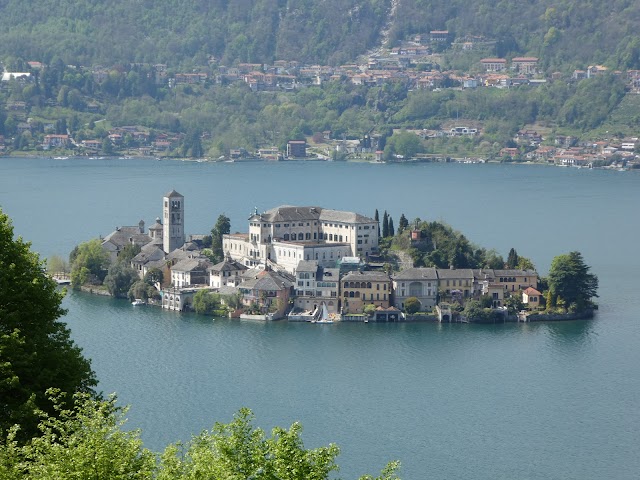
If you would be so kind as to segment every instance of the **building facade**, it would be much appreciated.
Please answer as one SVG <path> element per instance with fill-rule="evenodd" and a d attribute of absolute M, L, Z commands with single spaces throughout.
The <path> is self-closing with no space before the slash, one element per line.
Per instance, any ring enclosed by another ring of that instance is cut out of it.
<path fill-rule="evenodd" d="M 184 197 L 173 189 L 163 197 L 163 244 L 165 253 L 169 253 L 183 245 L 185 237 L 184 232 Z"/>
<path fill-rule="evenodd" d="M 316 260 L 324 260 L 329 261 L 332 253 L 336 259 L 346 256 L 357 256 L 363 258 L 378 252 L 378 222 L 373 219 L 356 213 L 312 207 L 280 206 L 260 214 L 256 211 L 249 218 L 249 233 L 223 236 L 223 250 L 233 258 L 248 266 L 263 264 L 268 260 L 278 263 L 277 257 L 284 261 L 285 244 L 289 242 L 292 250 L 286 250 L 287 263 L 290 254 L 296 253 L 296 263 L 301 260 Z M 294 266 L 287 269 L 293 270 Z"/>
<path fill-rule="evenodd" d="M 394 305 L 400 309 L 404 309 L 404 303 L 407 298 L 414 297 L 420 301 L 421 306 L 420 310 L 425 311 L 430 309 L 436 305 L 438 292 L 438 276 L 435 268 L 410 268 L 397 273 L 393 275 Z"/>

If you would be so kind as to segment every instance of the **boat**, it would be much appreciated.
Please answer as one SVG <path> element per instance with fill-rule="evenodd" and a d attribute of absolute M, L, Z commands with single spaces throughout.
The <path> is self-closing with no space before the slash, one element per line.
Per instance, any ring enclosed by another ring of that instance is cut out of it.
<path fill-rule="evenodd" d="M 138 306 L 145 305 L 145 302 L 141 299 L 135 299 L 132 303 L 133 306 Z"/>
<path fill-rule="evenodd" d="M 323 302 L 322 304 L 320 317 L 316 320 L 311 322 L 313 323 L 324 324 L 333 324 L 334 320 L 329 316 L 328 310 L 325 303 Z"/>

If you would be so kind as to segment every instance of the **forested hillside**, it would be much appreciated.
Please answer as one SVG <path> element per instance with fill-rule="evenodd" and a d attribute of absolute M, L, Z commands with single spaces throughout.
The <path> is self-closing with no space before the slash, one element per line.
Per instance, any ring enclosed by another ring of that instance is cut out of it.
<path fill-rule="evenodd" d="M 61 57 L 65 63 L 87 65 L 132 62 L 165 63 L 175 65 L 205 65 L 211 55 L 228 64 L 236 62 L 267 62 L 279 58 L 310 62 L 340 63 L 352 59 L 372 45 L 387 15 L 390 0 L 192 0 L 114 0 L 107 3 L 94 0 L 46 0 L 32 1 L 4 0 L 0 3 L 0 56 L 12 56 L 38 60 L 48 63 L 55 57 Z"/>
<path fill-rule="evenodd" d="M 12 56 L 49 63 L 58 56 L 67 64 L 111 64 L 131 62 L 156 62 L 182 66 L 206 64 L 211 54 L 226 64 L 237 62 L 270 62 L 277 58 L 311 63 L 336 64 L 348 62 L 382 41 L 380 34 L 388 20 L 390 47 L 415 33 L 427 33 L 433 29 L 448 29 L 455 38 L 477 34 L 496 41 L 494 55 L 501 56 L 528 54 L 538 56 L 546 68 L 575 68 L 588 63 L 603 63 L 615 68 L 640 68 L 640 41 L 635 32 L 640 21 L 640 2 L 629 0 L 524 0 L 399 0 L 391 18 L 391 0 L 116 0 L 106 3 L 93 0 L 47 0 L 33 1 L 1 0 L 0 5 L 0 57 Z"/>

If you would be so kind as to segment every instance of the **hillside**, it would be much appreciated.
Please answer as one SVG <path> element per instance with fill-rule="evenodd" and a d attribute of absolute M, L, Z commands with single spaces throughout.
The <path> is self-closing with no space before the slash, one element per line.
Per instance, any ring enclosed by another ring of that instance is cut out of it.
<path fill-rule="evenodd" d="M 278 59 L 334 65 L 351 61 L 383 41 L 383 32 L 390 47 L 414 34 L 423 34 L 435 29 L 448 29 L 453 38 L 479 36 L 496 42 L 491 54 L 498 56 L 537 55 L 546 69 L 565 69 L 581 67 L 589 63 L 603 63 L 615 68 L 640 68 L 640 41 L 634 32 L 640 21 L 640 3 L 629 0 L 598 1 L 590 0 L 493 1 L 482 0 L 402 0 L 395 2 L 392 17 L 392 0 L 198 0 L 194 1 L 142 0 L 115 0 L 106 5 L 95 0 L 49 0 L 33 1 L 1 0 L 0 5 L 0 57 L 14 57 L 50 63 L 57 56 L 68 64 L 112 64 L 132 62 L 165 63 L 178 66 L 204 65 L 212 56 L 226 64 L 237 62 L 268 62 Z"/>
<path fill-rule="evenodd" d="M 348 61 L 372 45 L 389 8 L 389 0 L 327 0 L 321 1 L 299 0 L 198 0 L 194 1 L 142 0 L 114 0 L 107 4 L 94 0 L 53 0 L 31 1 L 3 0 L 0 4 L 0 56 L 20 57 L 50 63 L 54 57 L 60 57 L 65 63 L 89 65 L 98 63 L 111 64 L 131 62 L 165 63 L 174 65 L 203 64 L 212 56 L 229 64 L 235 62 L 265 62 L 280 58 L 309 62 L 338 63 Z"/>

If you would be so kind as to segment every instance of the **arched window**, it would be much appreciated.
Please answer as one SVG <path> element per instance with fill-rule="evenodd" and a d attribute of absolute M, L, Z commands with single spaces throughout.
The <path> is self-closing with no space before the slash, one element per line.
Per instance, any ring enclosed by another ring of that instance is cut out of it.
<path fill-rule="evenodd" d="M 354 298 L 355 296 L 354 292 L 352 290 L 350 293 L 349 291 L 349 296 L 350 298 Z"/>
<path fill-rule="evenodd" d="M 289 239 L 289 234 L 284 234 L 283 239 L 286 241 L 290 240 Z"/>
<path fill-rule="evenodd" d="M 355 292 L 355 297 L 358 298 L 360 298 L 360 292 L 358 291 Z"/>
<path fill-rule="evenodd" d="M 344 293 L 343 297 L 344 296 L 346 298 L 350 297 L 349 296 L 349 292 L 345 290 Z"/>
<path fill-rule="evenodd" d="M 355 287 L 356 288 L 361 288 L 361 286 L 360 282 L 356 282 Z"/>
<path fill-rule="evenodd" d="M 342 288 L 346 288 L 345 289 L 349 287 L 348 283 L 350 282 L 344 282 L 344 287 Z"/>
<path fill-rule="evenodd" d="M 371 282 L 367 282 L 367 288 L 371 289 L 372 287 L 372 286 Z"/>

